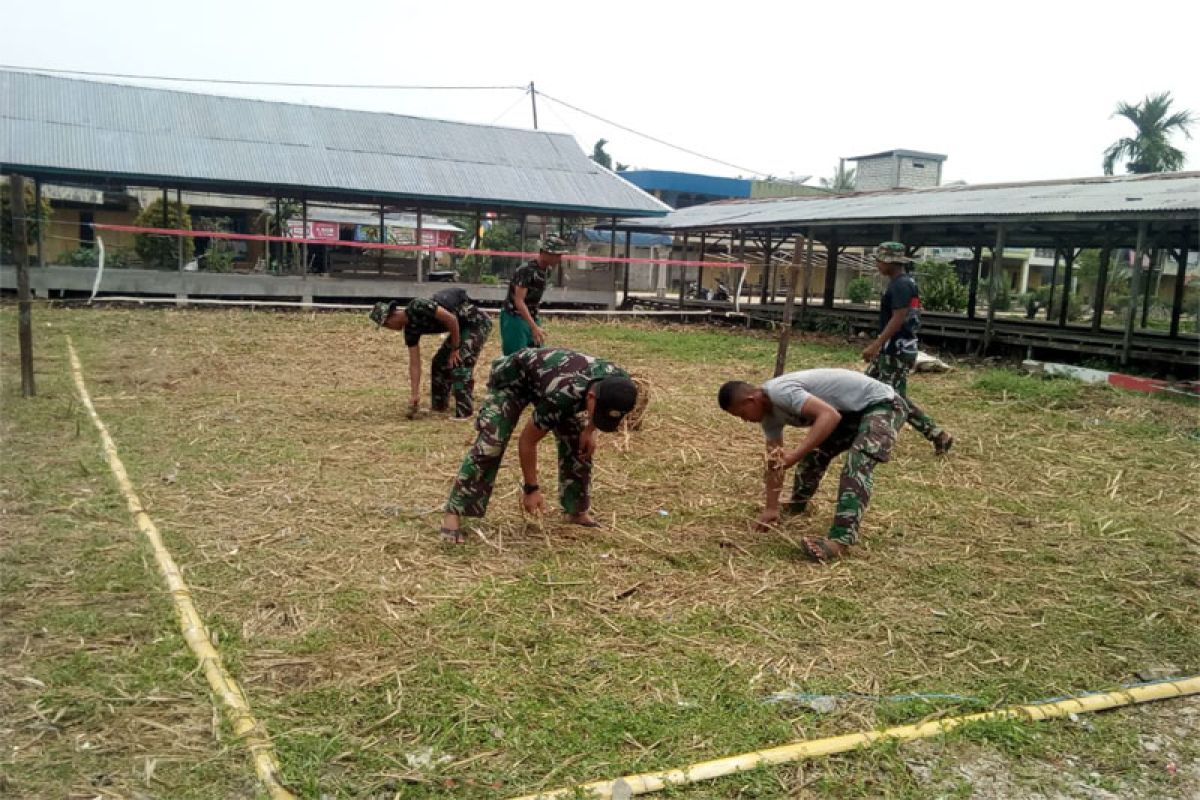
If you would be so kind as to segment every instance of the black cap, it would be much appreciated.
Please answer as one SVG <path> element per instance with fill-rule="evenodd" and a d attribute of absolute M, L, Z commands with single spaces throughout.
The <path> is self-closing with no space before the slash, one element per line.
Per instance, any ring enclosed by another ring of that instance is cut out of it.
<path fill-rule="evenodd" d="M 595 397 L 595 413 L 592 421 L 596 428 L 605 432 L 612 432 L 616 430 L 621 421 L 636 405 L 638 390 L 632 379 L 621 377 L 609 377 L 599 381 L 592 386 Z"/>

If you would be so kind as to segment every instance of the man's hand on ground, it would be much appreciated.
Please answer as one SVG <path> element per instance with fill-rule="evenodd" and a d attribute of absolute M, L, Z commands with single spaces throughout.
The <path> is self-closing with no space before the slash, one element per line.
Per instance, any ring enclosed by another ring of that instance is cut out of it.
<path fill-rule="evenodd" d="M 754 524 L 754 530 L 760 532 L 766 531 L 780 522 L 780 513 L 778 509 L 768 509 L 761 512 Z"/>
<path fill-rule="evenodd" d="M 540 516 L 544 514 L 546 510 L 546 506 L 544 497 L 540 490 L 527 494 L 523 494 L 521 501 L 522 509 L 524 513 L 534 516 Z"/>

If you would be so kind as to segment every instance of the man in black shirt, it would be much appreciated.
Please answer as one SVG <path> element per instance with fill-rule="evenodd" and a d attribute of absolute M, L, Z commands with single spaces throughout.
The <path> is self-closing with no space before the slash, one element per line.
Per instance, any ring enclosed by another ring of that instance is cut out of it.
<path fill-rule="evenodd" d="M 933 419 L 907 396 L 907 376 L 916 364 L 918 349 L 917 333 L 920 326 L 920 298 L 916 282 L 905 270 L 904 265 L 913 260 L 907 256 L 903 243 L 882 242 L 875 250 L 876 268 L 890 280 L 881 297 L 878 337 L 862 351 L 862 359 L 870 364 L 866 374 L 893 387 L 899 395 L 908 401 L 909 410 L 907 421 L 931 443 L 939 456 L 949 452 L 954 440 L 953 436 L 938 426 Z"/>
<path fill-rule="evenodd" d="M 469 420 L 473 415 L 474 366 L 493 326 L 489 316 L 473 303 L 463 288 L 448 288 L 435 293 L 432 298 L 415 298 L 404 306 L 398 301 L 376 303 L 369 316 L 378 325 L 404 333 L 405 343 L 409 349 L 409 370 L 411 397 L 408 418 L 414 418 L 418 409 L 421 366 L 419 341 L 423 335 L 449 333 L 431 363 L 431 405 L 434 411 L 446 411 L 451 393 L 455 399 L 454 419 Z"/>
<path fill-rule="evenodd" d="M 538 313 L 547 282 L 548 273 L 561 262 L 562 254 L 568 251 L 566 242 L 559 236 L 547 236 L 541 244 L 537 259 L 528 262 L 517 269 L 510 282 L 500 317 L 500 323 L 503 355 L 510 355 L 527 347 L 541 347 L 545 339 Z"/>

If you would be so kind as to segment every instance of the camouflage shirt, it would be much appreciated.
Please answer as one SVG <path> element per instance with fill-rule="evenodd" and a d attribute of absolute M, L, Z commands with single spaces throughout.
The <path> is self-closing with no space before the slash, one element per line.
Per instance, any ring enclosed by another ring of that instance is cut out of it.
<path fill-rule="evenodd" d="M 543 430 L 554 430 L 586 411 L 586 394 L 592 383 L 607 377 L 630 377 L 626 371 L 606 360 L 563 348 L 526 348 L 496 362 L 488 388 L 519 392 L 527 402 L 534 404 L 532 422 Z"/>
<path fill-rule="evenodd" d="M 436 313 L 440 306 L 431 299 L 423 298 L 416 298 L 409 302 L 405 308 L 407 323 L 404 329 L 404 336 L 405 344 L 409 347 L 417 346 L 422 335 L 446 333 L 447 329 L 436 317 Z"/>
<path fill-rule="evenodd" d="M 526 288 L 525 304 L 531 316 L 537 317 L 540 304 L 547 285 L 548 270 L 541 269 L 536 260 L 526 263 L 517 269 L 510 282 L 506 298 L 503 305 L 503 310 L 511 314 L 519 316 L 515 303 L 515 292 L 518 287 Z"/>

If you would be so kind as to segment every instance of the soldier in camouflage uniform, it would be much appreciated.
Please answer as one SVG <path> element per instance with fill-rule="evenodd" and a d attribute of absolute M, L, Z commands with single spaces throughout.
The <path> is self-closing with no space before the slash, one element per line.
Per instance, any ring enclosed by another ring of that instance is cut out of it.
<path fill-rule="evenodd" d="M 598 526 L 590 514 L 589 490 L 597 430 L 611 433 L 636 405 L 638 390 L 626 371 L 605 360 L 563 348 L 527 348 L 494 361 L 488 385 L 489 392 L 476 420 L 477 438 L 461 466 L 450 493 L 441 532 L 444 539 L 458 544 L 466 540 L 460 526 L 462 516 L 479 517 L 484 516 L 507 445 L 524 408 L 533 404 L 532 417 L 519 436 L 520 464 L 524 479 L 522 505 L 526 513 L 541 514 L 546 506 L 538 484 L 537 443 L 550 432 L 557 438 L 560 504 L 569 522 L 589 527 Z"/>
<path fill-rule="evenodd" d="M 462 288 L 449 288 L 438 292 L 431 298 L 417 298 L 402 307 L 399 301 L 376 303 L 369 316 L 377 325 L 404 332 L 405 342 L 409 349 L 409 373 L 411 388 L 411 397 L 408 418 L 414 418 L 419 408 L 419 391 L 421 370 L 419 341 L 423 335 L 449 333 L 431 363 L 431 406 L 434 411 L 447 411 L 450 395 L 455 399 L 454 419 L 465 420 L 473 416 L 474 366 L 492 328 L 491 318 L 475 305 Z"/>
<path fill-rule="evenodd" d="M 871 497 L 875 465 L 890 460 L 897 433 L 910 413 L 906 402 L 892 387 L 856 372 L 843 369 L 811 369 L 783 375 L 759 387 L 735 380 L 722 385 L 717 399 L 722 409 L 746 421 L 761 423 L 766 439 L 765 507 L 755 523 L 760 531 L 780 522 L 779 497 L 785 469 L 797 465 L 789 510 L 792 514 L 804 513 L 833 458 L 844 452 L 848 453 L 839 483 L 835 515 L 827 537 L 806 537 L 800 540 L 805 556 L 821 562 L 842 557 L 857 540 L 860 524 Z M 807 435 L 797 448 L 788 452 L 783 445 L 784 426 L 811 427 Z"/>
<path fill-rule="evenodd" d="M 904 244 L 897 242 L 883 242 L 875 249 L 876 267 L 890 281 L 881 298 L 878 337 L 862 351 L 862 358 L 870 364 L 865 374 L 892 386 L 908 403 L 910 411 L 907 421 L 933 445 L 936 454 L 943 455 L 949 451 L 954 441 L 953 436 L 939 427 L 929 415 L 907 396 L 907 376 L 916 364 L 918 349 L 917 332 L 920 326 L 920 298 L 916 282 L 905 270 L 904 265 L 913 260 L 906 255 Z"/>
<path fill-rule="evenodd" d="M 502 307 L 500 318 L 502 349 L 503 355 L 510 355 L 525 347 L 542 347 L 545 337 L 538 314 L 550 270 L 559 265 L 563 254 L 568 250 L 565 240 L 557 236 L 547 236 L 541 243 L 537 259 L 528 262 L 516 270 L 509 284 L 507 295 Z"/>

